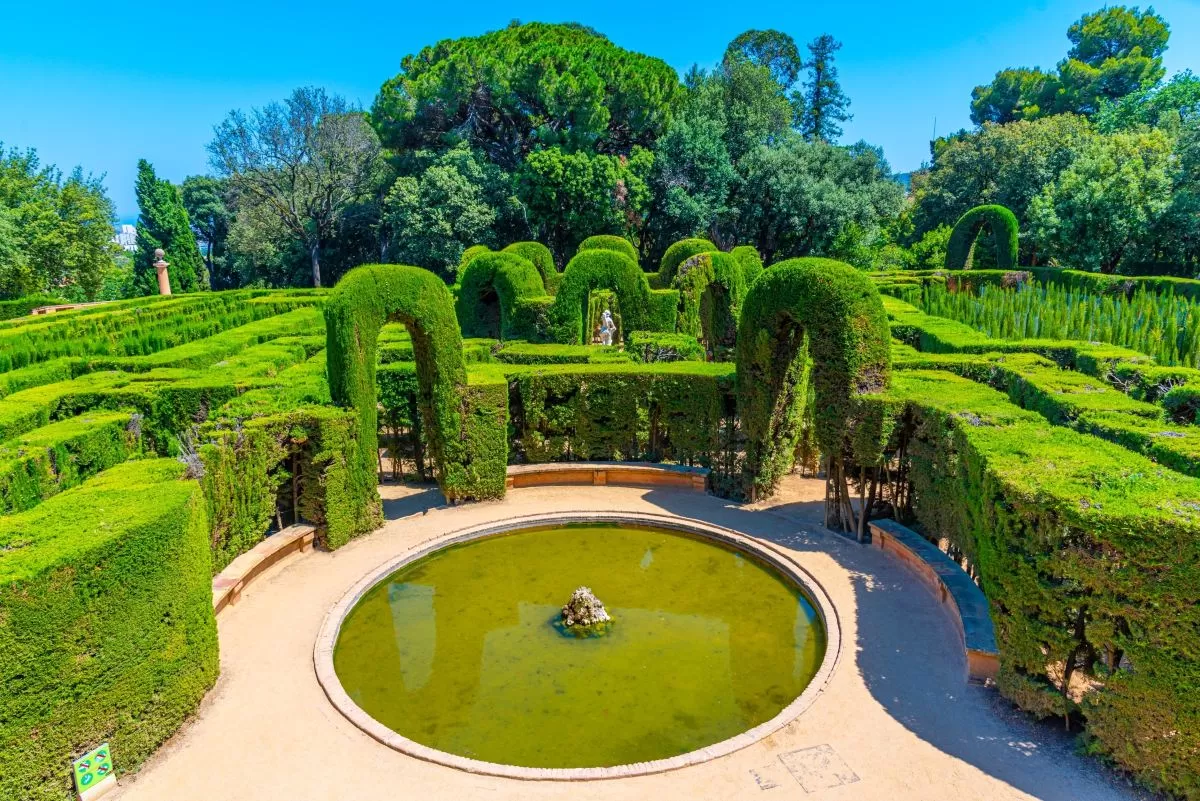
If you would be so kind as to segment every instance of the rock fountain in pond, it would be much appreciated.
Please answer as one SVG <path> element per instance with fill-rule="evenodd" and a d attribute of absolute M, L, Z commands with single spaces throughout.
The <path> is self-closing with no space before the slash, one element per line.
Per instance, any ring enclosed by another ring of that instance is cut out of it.
<path fill-rule="evenodd" d="M 612 621 L 603 604 L 592 592 L 590 588 L 581 586 L 575 590 L 567 604 L 562 608 L 561 619 L 564 626 L 568 628 L 577 627 L 603 627 Z"/>

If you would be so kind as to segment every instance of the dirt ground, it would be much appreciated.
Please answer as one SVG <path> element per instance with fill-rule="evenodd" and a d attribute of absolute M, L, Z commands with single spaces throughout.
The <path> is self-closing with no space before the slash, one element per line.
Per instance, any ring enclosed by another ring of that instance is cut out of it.
<path fill-rule="evenodd" d="M 793 477 L 770 503 L 744 507 L 710 496 L 666 490 L 611 487 L 561 487 L 512 490 L 504 501 L 444 508 L 436 488 L 382 486 L 387 524 L 334 553 L 315 552 L 291 559 L 257 580 L 219 620 L 222 674 L 197 716 L 136 775 L 123 777 L 113 800 L 140 801 L 435 799 L 709 799 L 915 801 L 1036 798 L 1048 801 L 1112 801 L 1147 797 L 1093 760 L 1075 754 L 1074 741 L 1053 724 L 1040 725 L 1017 713 L 992 690 L 967 684 L 961 643 L 952 621 L 915 576 L 881 552 L 861 546 L 821 527 L 823 481 Z M 475 775 L 412 758 L 383 746 L 352 725 L 329 703 L 314 677 L 313 644 L 326 613 L 351 585 L 378 566 L 435 535 L 495 519 L 543 512 L 597 509 L 675 514 L 729 527 L 788 550 L 825 588 L 837 609 L 842 629 L 842 658 L 824 692 L 806 712 L 776 734 L 726 757 L 668 773 L 593 782 L 532 782 Z"/>

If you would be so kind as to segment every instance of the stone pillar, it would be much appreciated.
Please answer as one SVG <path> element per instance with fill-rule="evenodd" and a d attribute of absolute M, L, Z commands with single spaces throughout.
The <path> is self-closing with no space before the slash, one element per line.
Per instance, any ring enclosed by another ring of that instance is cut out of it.
<path fill-rule="evenodd" d="M 168 274 L 168 269 L 169 263 L 164 260 L 164 252 L 161 248 L 155 250 L 156 262 L 153 264 L 156 269 L 158 283 L 160 295 L 172 295 Z"/>

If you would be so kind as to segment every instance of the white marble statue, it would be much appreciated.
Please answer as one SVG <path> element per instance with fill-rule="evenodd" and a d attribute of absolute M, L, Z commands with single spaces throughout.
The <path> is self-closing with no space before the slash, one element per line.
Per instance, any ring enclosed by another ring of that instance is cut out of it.
<path fill-rule="evenodd" d="M 600 340 L 602 345 L 609 346 L 613 345 L 613 337 L 616 331 L 616 326 L 609 309 L 604 309 L 602 316 L 602 320 L 600 328 Z"/>

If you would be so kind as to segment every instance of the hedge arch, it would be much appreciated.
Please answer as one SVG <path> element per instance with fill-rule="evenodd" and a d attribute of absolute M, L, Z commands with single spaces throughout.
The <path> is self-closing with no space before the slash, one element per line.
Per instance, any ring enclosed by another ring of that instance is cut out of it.
<path fill-rule="evenodd" d="M 616 294 L 624 331 L 646 330 L 649 320 L 650 291 L 647 278 L 635 261 L 615 251 L 603 249 L 582 250 L 571 260 L 564 271 L 562 281 L 551 311 L 554 341 L 570 344 L 586 344 L 584 325 L 587 318 L 590 292 L 596 289 L 610 289 Z"/>
<path fill-rule="evenodd" d="M 731 255 L 736 258 L 741 266 L 745 284 L 748 289 L 764 271 L 764 266 L 761 256 L 756 248 L 750 245 L 742 245 L 734 248 L 730 251 Z"/>
<path fill-rule="evenodd" d="M 358 497 L 377 508 L 378 417 L 376 378 L 376 342 L 381 327 L 389 321 L 401 321 L 411 333 L 418 385 L 419 404 L 430 455 L 439 485 L 449 502 L 474 496 L 475 478 L 466 447 L 462 403 L 467 388 L 462 349 L 462 340 L 450 291 L 440 277 L 422 268 L 397 265 L 367 265 L 346 272 L 330 294 L 324 308 L 326 322 L 328 382 L 333 403 L 356 410 L 358 421 L 359 454 L 363 469 L 352 472 L 365 486 L 356 487 Z"/>
<path fill-rule="evenodd" d="M 997 268 L 1003 270 L 1016 270 L 1018 258 L 1018 221 L 1012 211 L 1001 205 L 982 205 L 971 209 L 961 216 L 954 226 L 948 243 L 945 267 L 949 270 L 961 270 L 968 269 L 972 248 L 976 243 L 984 226 L 991 230 L 995 244 Z"/>
<path fill-rule="evenodd" d="M 717 251 L 696 254 L 679 265 L 672 285 L 679 291 L 680 299 L 676 331 L 701 339 L 715 356 L 736 346 L 739 311 L 747 289 L 743 274 L 743 266 L 734 255 Z"/>
<path fill-rule="evenodd" d="M 671 285 L 679 265 L 691 257 L 702 253 L 719 251 L 718 247 L 708 240 L 701 238 L 690 238 L 676 242 L 667 248 L 660 261 L 658 280 L 662 287 L 667 287 Z"/>
<path fill-rule="evenodd" d="M 639 260 L 638 252 L 633 244 L 623 237 L 614 235 L 594 235 L 587 238 L 580 244 L 577 253 L 587 250 L 593 250 L 597 249 L 614 251 L 626 256 L 637 264 Z"/>
<path fill-rule="evenodd" d="M 535 338 L 537 333 L 528 316 L 517 311 L 521 300 L 545 295 L 545 290 L 542 276 L 531 261 L 511 253 L 487 252 L 473 258 L 461 275 L 456 307 L 457 318 L 462 336 L 500 339 L 505 340 Z"/>
<path fill-rule="evenodd" d="M 460 276 L 473 259 L 482 254 L 491 252 L 489 246 L 478 244 L 466 248 L 461 256 L 457 271 Z"/>
<path fill-rule="evenodd" d="M 844 487 L 846 477 L 841 473 L 842 457 L 852 434 L 875 404 L 860 404 L 859 398 L 886 390 L 890 380 L 890 335 L 887 317 L 876 287 L 864 274 L 843 262 L 815 257 L 783 261 L 764 273 L 750 289 L 742 305 L 737 346 L 738 408 L 747 442 L 743 476 L 744 492 L 752 499 L 769 495 L 792 464 L 811 379 L 815 401 L 810 417 L 817 444 L 825 457 L 830 483 Z M 879 460 L 880 451 L 854 453 L 861 464 Z M 841 510 L 827 498 L 827 524 Z M 864 451 L 883 446 L 877 440 Z"/>
<path fill-rule="evenodd" d="M 552 294 L 556 291 L 561 275 L 556 265 L 552 254 L 548 247 L 538 242 L 530 241 L 522 241 L 512 243 L 504 248 L 502 252 L 509 253 L 525 259 L 532 263 L 540 275 L 546 292 Z"/>

